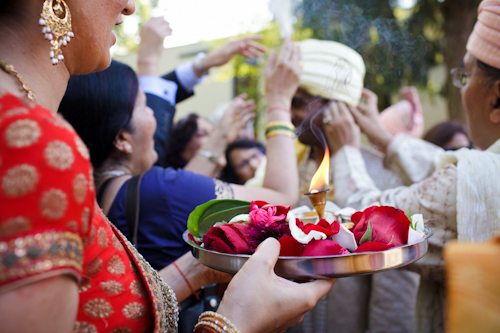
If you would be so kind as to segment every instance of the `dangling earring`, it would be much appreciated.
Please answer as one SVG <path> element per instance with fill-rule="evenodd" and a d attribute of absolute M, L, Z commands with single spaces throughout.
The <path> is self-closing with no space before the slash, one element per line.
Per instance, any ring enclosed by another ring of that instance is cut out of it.
<path fill-rule="evenodd" d="M 71 15 L 68 7 L 64 0 L 44 0 L 43 9 L 39 23 L 40 25 L 44 26 L 42 32 L 47 40 L 51 42 L 50 55 L 53 65 L 57 65 L 59 61 L 63 61 L 64 57 L 61 50 L 61 47 L 66 45 L 74 35 L 72 31 L 71 19 Z"/>

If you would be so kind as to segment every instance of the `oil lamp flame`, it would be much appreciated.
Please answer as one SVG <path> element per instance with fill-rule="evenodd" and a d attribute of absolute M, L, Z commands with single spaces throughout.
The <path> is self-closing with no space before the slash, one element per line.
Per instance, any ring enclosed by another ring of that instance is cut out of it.
<path fill-rule="evenodd" d="M 309 192 L 304 194 L 308 197 L 318 214 L 319 218 L 324 218 L 324 210 L 326 203 L 326 194 L 328 190 L 326 187 L 329 183 L 329 174 L 330 156 L 328 148 L 326 148 L 324 157 L 318 169 L 312 178 L 310 185 Z"/>
<path fill-rule="evenodd" d="M 310 184 L 309 191 L 310 192 L 314 190 L 321 190 L 329 184 L 329 178 L 330 158 L 330 154 L 328 148 L 326 148 L 324 156 L 322 161 L 317 171 L 313 176 Z"/>

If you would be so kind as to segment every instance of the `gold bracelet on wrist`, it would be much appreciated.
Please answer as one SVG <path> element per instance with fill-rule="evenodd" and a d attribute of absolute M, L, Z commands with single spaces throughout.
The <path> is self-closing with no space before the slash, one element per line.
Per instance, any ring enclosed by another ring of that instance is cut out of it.
<path fill-rule="evenodd" d="M 201 332 L 205 330 L 210 332 L 225 333 L 240 333 L 235 326 L 228 319 L 221 315 L 217 313 L 210 311 L 206 311 L 200 315 L 198 323 L 194 326 L 194 333 Z"/>
<path fill-rule="evenodd" d="M 295 126 L 290 122 L 278 121 L 271 121 L 267 123 L 265 128 L 266 130 L 272 127 L 283 127 L 288 128 L 292 130 L 295 130 Z"/>
<path fill-rule="evenodd" d="M 268 139 L 274 136 L 281 135 L 291 137 L 289 138 L 295 139 L 296 136 L 295 131 L 293 131 L 289 129 L 283 130 L 285 129 L 275 129 L 266 133 L 266 138 Z"/>

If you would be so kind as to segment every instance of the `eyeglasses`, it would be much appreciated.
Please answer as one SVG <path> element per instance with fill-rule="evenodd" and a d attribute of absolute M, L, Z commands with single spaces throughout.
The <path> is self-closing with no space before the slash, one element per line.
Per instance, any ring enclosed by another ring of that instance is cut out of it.
<path fill-rule="evenodd" d="M 247 159 L 242 161 L 237 165 L 236 164 L 235 169 L 239 170 L 248 166 L 252 160 L 257 158 L 264 154 L 260 151 L 257 151 L 251 156 Z"/>
<path fill-rule="evenodd" d="M 452 79 L 453 85 L 458 88 L 462 88 L 463 87 L 467 84 L 467 80 L 468 76 L 473 75 L 491 75 L 488 73 L 482 73 L 466 72 L 464 68 L 460 67 L 454 67 L 450 72 Z"/>

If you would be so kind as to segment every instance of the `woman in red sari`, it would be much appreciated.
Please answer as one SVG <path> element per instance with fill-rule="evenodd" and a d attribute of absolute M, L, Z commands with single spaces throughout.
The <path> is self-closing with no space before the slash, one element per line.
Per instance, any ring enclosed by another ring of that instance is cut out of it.
<path fill-rule="evenodd" d="M 173 289 L 181 299 L 190 293 L 184 279 L 179 273 L 167 268 L 158 273 L 140 256 L 125 238 L 110 224 L 97 207 L 88 152 L 74 131 L 56 112 L 70 75 L 106 69 L 110 62 L 109 48 L 116 40 L 111 28 L 122 22 L 122 15 L 131 15 L 135 9 L 133 0 L 1 0 L 0 5 L 0 38 L 5 46 L 0 49 L 0 144 L 0 317 L 1 331 L 12 332 L 38 331 L 43 332 L 164 332 L 176 330 L 177 302 Z M 234 323 L 242 332 L 279 331 L 299 321 L 305 311 L 311 308 L 317 300 L 331 289 L 333 281 L 318 281 L 300 285 L 278 278 L 272 270 L 280 248 L 274 240 L 268 240 L 233 279 L 219 308 L 220 320 Z M 268 87 L 270 105 L 288 110 L 295 86 L 287 89 L 278 80 L 297 77 L 297 50 L 291 44 L 269 69 L 268 75 L 277 76 L 275 87 Z M 290 121 L 287 112 L 275 112 L 276 120 Z M 179 267 L 189 272 L 193 263 L 188 260 L 179 262 Z M 172 289 L 162 281 L 162 277 L 169 282 Z M 197 279 L 192 287 L 199 287 Z M 273 313 L 281 313 L 277 319 Z M 208 329 L 206 324 L 199 329 Z"/>

